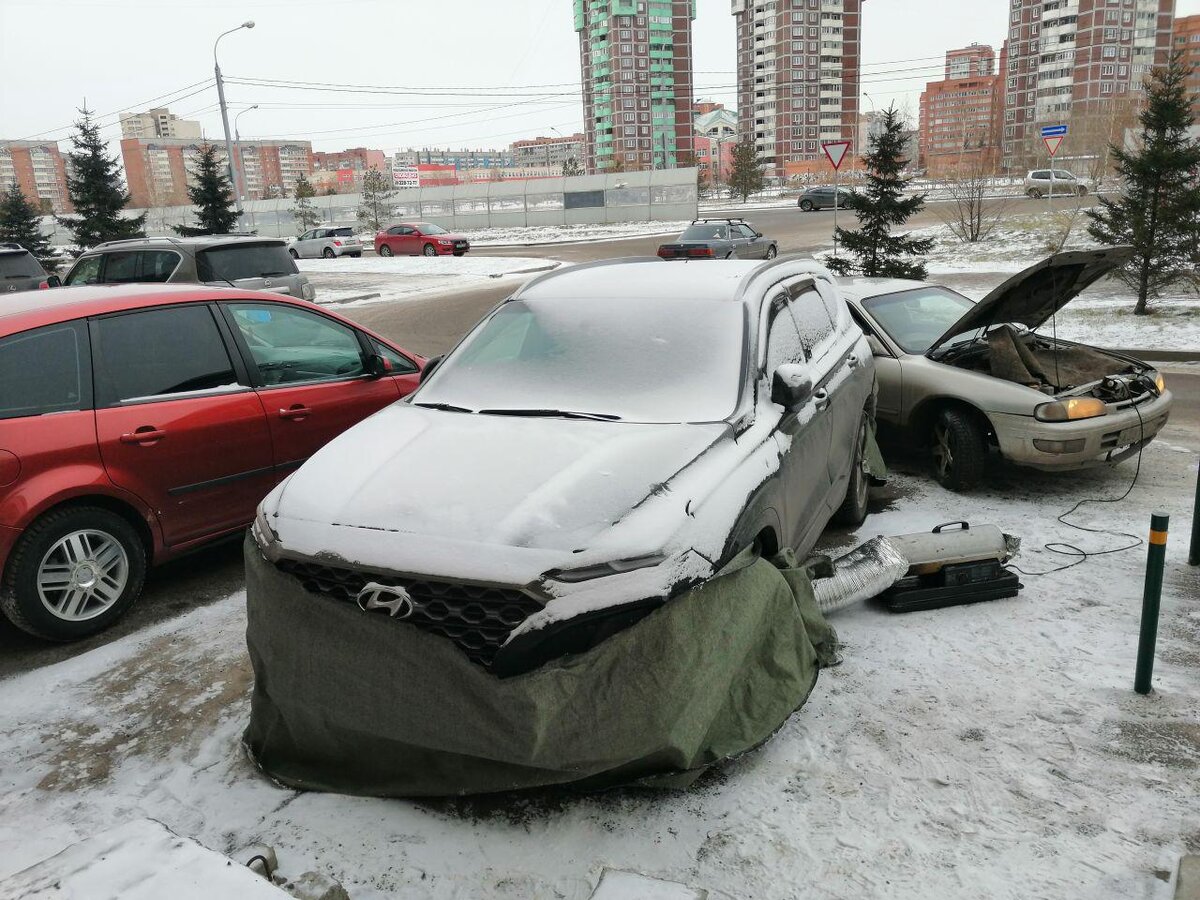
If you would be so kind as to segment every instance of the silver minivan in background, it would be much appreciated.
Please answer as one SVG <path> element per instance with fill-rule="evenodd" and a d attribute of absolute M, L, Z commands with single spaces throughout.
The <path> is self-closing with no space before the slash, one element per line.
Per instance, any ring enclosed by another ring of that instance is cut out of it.
<path fill-rule="evenodd" d="M 1042 169 L 1029 171 L 1023 183 L 1024 192 L 1031 198 L 1036 199 L 1052 194 L 1082 196 L 1087 194 L 1087 187 L 1085 183 L 1072 173 L 1066 170 L 1060 170 Z"/>
<path fill-rule="evenodd" d="M 315 288 L 299 271 L 283 240 L 253 236 L 213 235 L 200 237 L 151 237 L 106 242 L 93 247 L 80 256 L 63 280 L 63 285 L 130 283 L 157 283 L 223 285 L 244 289 L 270 291 L 307 300 L 315 299 Z"/>

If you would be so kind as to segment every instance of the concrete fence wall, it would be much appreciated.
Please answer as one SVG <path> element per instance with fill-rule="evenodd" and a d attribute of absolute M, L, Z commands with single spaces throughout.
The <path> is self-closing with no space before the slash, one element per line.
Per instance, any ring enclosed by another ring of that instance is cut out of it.
<path fill-rule="evenodd" d="M 689 168 L 583 176 L 488 182 L 399 190 L 390 199 L 390 222 L 427 221 L 455 231 L 474 231 L 494 227 L 542 226 L 688 220 L 698 214 L 697 169 Z M 245 201 L 241 228 L 272 237 L 292 237 L 300 232 L 293 215 L 294 198 Z M 362 199 L 360 193 L 313 197 L 311 202 L 323 225 L 346 226 L 369 231 L 356 217 Z M 150 235 L 174 234 L 171 226 L 194 223 L 191 206 L 130 210 L 131 214 L 147 213 L 146 233 Z M 69 233 L 56 229 L 55 242 L 69 242 Z"/>

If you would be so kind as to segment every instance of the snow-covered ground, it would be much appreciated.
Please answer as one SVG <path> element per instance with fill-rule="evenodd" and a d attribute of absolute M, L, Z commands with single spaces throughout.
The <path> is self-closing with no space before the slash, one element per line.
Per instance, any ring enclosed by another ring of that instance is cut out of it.
<path fill-rule="evenodd" d="M 244 650 L 244 597 L 237 595 L 58 665 L 0 682 L 0 879 L 131 818 L 150 817 L 220 853 L 261 841 L 276 848 L 284 875 L 313 869 L 340 879 L 354 899 L 392 897 L 587 898 L 605 867 L 638 872 L 708 890 L 709 898 L 1054 898 L 1058 900 L 1166 900 L 1178 854 L 1200 848 L 1200 571 L 1183 565 L 1190 498 L 1200 437 L 1170 423 L 1146 452 L 1138 484 L 1124 503 L 1086 505 L 1072 521 L 1144 535 L 1151 510 L 1173 514 L 1153 696 L 1131 692 L 1145 548 L 1097 557 L 1061 573 L 1027 578 L 1018 598 L 896 617 L 866 605 L 836 615 L 846 661 L 822 674 L 810 700 L 768 743 L 679 793 L 624 791 L 581 796 L 563 790 L 471 800 L 410 802 L 300 793 L 274 785 L 250 766 L 238 742 L 248 716 L 249 665 Z M 891 501 L 855 534 L 833 538 L 834 548 L 877 534 L 924 530 L 950 517 L 994 523 L 1024 539 L 1020 567 L 1039 572 L 1066 561 L 1038 548 L 1055 539 L 1094 549 L 1118 546 L 1125 538 L 1075 532 L 1054 519 L 1082 496 L 1113 497 L 1123 492 L 1135 470 L 1129 462 L 1116 469 L 1063 477 L 1004 471 L 993 486 L 967 497 L 949 494 L 920 474 L 895 475 Z"/>
<path fill-rule="evenodd" d="M 439 293 L 493 284 L 499 279 L 515 283 L 536 273 L 555 268 L 561 264 L 554 260 L 514 257 L 377 257 L 297 260 L 297 265 L 312 281 L 317 291 L 317 303 L 346 307 L 413 299 Z"/>
<path fill-rule="evenodd" d="M 612 224 L 509 227 L 501 227 L 464 233 L 473 246 L 513 246 L 568 243 L 583 241 L 596 242 L 668 234 L 677 234 L 689 225 L 691 221 L 650 221 Z"/>

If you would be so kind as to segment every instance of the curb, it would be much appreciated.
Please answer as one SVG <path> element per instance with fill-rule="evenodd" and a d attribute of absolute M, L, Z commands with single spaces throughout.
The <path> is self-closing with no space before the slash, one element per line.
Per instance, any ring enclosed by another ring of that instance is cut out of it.
<path fill-rule="evenodd" d="M 1200 350 L 1187 350 L 1181 351 L 1154 349 L 1130 349 L 1106 348 L 1111 352 L 1123 354 L 1147 361 L 1166 362 L 1195 362 L 1200 361 Z"/>

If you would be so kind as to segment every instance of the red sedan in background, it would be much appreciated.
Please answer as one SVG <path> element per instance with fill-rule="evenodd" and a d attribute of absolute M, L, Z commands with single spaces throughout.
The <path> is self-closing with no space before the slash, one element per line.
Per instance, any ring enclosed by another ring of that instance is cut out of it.
<path fill-rule="evenodd" d="M 392 226 L 377 233 L 374 240 L 375 250 L 380 256 L 387 257 L 398 255 L 418 255 L 431 256 L 447 255 L 462 256 L 470 250 L 470 244 L 463 236 L 451 233 L 433 223 L 405 223 Z"/>
<path fill-rule="evenodd" d="M 129 284 L 13 294 L 0 307 L 0 608 L 20 629 L 45 638 L 69 641 L 100 630 L 120 617 L 139 596 L 148 567 L 248 526 L 262 497 L 331 438 L 416 389 L 425 360 L 333 313 L 279 294 L 182 286 Z"/>

